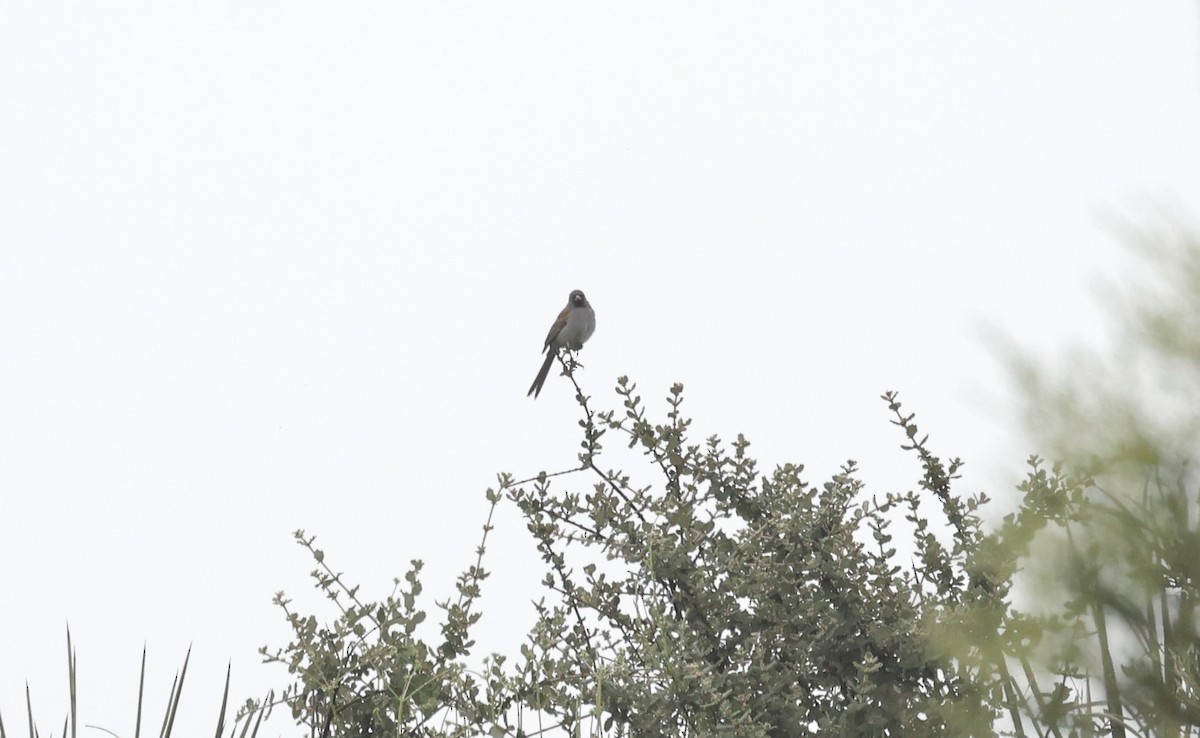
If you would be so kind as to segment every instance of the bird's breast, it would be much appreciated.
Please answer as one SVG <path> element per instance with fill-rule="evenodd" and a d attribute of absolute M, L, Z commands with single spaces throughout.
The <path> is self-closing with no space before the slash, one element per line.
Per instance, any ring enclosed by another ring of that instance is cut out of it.
<path fill-rule="evenodd" d="M 568 317 L 567 323 L 560 335 L 560 339 L 563 345 L 573 350 L 579 349 L 591 336 L 595 328 L 595 318 L 594 311 L 589 308 L 575 308 Z"/>

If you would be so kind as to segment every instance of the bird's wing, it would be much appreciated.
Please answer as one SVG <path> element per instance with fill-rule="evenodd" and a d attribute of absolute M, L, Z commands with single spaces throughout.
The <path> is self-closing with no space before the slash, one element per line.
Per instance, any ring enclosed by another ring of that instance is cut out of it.
<path fill-rule="evenodd" d="M 550 329 L 546 338 L 543 351 L 547 350 L 566 326 L 571 309 L 571 306 L 569 305 L 563 309 Z"/>

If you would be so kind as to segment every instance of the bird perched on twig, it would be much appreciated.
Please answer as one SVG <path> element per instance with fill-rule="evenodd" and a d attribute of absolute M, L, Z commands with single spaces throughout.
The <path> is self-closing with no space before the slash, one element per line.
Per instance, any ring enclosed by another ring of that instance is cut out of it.
<path fill-rule="evenodd" d="M 527 394 L 537 398 L 547 377 L 554 359 L 561 349 L 579 350 L 595 330 L 595 313 L 582 291 L 574 290 L 570 294 L 567 304 L 551 327 L 545 341 L 543 351 L 547 355 L 536 377 Z"/>

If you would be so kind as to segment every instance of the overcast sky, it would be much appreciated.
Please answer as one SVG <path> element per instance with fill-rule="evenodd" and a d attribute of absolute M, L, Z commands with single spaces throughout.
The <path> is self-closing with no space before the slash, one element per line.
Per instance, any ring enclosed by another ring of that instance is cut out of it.
<path fill-rule="evenodd" d="M 1200 200 L 1200 25 L 1194 2 L 628 3 L 96 3 L 11 0 L 0 5 L 0 705 L 10 730 L 22 731 L 26 679 L 43 732 L 58 730 L 66 708 L 65 623 L 78 648 L 83 720 L 131 736 L 141 647 L 148 644 L 154 719 L 189 642 L 195 648 L 179 720 L 207 731 L 215 720 L 225 663 L 233 660 L 235 699 L 286 683 L 284 670 L 258 665 L 257 646 L 286 644 L 289 633 L 270 596 L 284 588 L 302 610 L 329 613 L 307 582 L 312 564 L 289 533 L 306 528 L 369 597 L 385 595 L 412 558 L 425 559 L 429 609 L 471 562 L 497 471 L 525 477 L 575 464 L 578 413 L 564 379 L 552 376 L 538 401 L 526 398 L 547 329 L 573 289 L 585 290 L 599 317 L 579 376 L 599 406 L 619 407 L 613 380 L 627 373 L 657 413 L 670 383 L 683 381 L 697 439 L 746 433 L 764 469 L 797 461 L 818 484 L 853 457 L 874 493 L 911 488 L 920 473 L 878 395 L 897 389 L 938 452 L 966 459 L 964 488 L 1003 497 L 1031 451 L 1012 415 L 1012 390 L 981 327 L 992 326 L 1042 354 L 1101 332 L 1095 283 L 1122 274 L 1122 249 L 1100 224 L 1108 213 L 1186 212 Z M 502 507 L 489 554 L 480 649 L 516 653 L 542 571 L 515 511 Z M 613 448 L 612 464 L 655 479 Z"/>

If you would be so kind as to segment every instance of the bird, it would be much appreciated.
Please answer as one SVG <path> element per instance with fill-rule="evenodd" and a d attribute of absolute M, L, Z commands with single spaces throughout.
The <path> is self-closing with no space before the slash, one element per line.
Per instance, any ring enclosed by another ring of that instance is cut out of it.
<path fill-rule="evenodd" d="M 543 349 L 546 357 L 527 394 L 537 398 L 546 379 L 554 359 L 561 349 L 579 350 L 595 330 L 595 313 L 581 289 L 570 292 L 567 305 L 558 316 L 548 332 Z"/>

